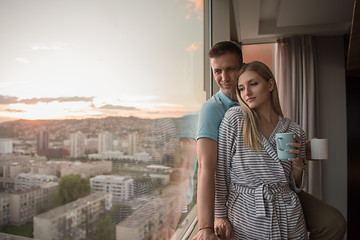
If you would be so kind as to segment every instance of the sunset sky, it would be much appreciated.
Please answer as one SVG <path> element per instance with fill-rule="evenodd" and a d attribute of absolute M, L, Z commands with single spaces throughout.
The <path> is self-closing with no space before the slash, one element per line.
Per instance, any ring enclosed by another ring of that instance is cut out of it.
<path fill-rule="evenodd" d="M 16 119 L 43 119 L 76 118 L 115 116 L 135 116 L 153 118 L 169 116 L 176 117 L 197 111 L 204 100 L 203 81 L 203 0 L 131 0 L 126 1 L 112 0 L 1 0 L 0 8 L 0 121 Z"/>

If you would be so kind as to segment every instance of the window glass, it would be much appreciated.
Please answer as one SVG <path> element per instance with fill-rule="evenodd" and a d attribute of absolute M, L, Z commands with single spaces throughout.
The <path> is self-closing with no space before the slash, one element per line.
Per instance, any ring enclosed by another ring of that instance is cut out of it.
<path fill-rule="evenodd" d="M 37 0 L 5 0 L 0 2 L 0 149 L 0 197 L 14 205 L 26 193 L 31 193 L 40 188 L 46 190 L 43 195 L 35 194 L 33 214 L 24 215 L 10 211 L 10 217 L 18 227 L 11 234 L 22 234 L 24 228 L 33 227 L 33 237 L 39 239 L 160 239 L 174 235 L 175 229 L 185 228 L 194 205 L 195 141 L 198 111 L 205 99 L 204 84 L 204 9 L 202 0 L 159 0 L 155 1 L 141 0 L 122 1 L 110 0 L 69 0 L 59 1 Z M 38 204 L 50 198 L 47 205 Z M 20 173 L 26 173 L 23 178 L 17 177 Z M 4 226 L 11 224 L 5 221 Z"/>

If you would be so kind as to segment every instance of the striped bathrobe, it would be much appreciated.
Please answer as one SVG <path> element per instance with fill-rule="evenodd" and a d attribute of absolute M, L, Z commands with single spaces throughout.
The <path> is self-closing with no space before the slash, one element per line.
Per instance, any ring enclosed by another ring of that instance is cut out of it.
<path fill-rule="evenodd" d="M 244 146 L 242 134 L 243 124 L 241 120 L 244 114 L 240 107 L 233 107 L 227 111 L 219 129 L 218 160 L 216 178 L 215 217 L 227 217 L 233 226 L 235 239 L 255 239 L 259 240 L 272 239 L 307 239 L 307 232 L 300 202 L 296 192 L 300 192 L 305 183 L 307 173 L 303 170 L 302 182 L 300 186 L 296 186 L 292 173 L 292 166 L 290 161 L 281 161 L 277 158 L 275 137 L 275 133 L 293 132 L 301 138 L 302 154 L 305 158 L 305 151 L 306 137 L 299 125 L 285 118 L 279 117 L 279 121 L 269 139 L 262 136 L 261 148 L 260 152 L 253 151 Z"/>

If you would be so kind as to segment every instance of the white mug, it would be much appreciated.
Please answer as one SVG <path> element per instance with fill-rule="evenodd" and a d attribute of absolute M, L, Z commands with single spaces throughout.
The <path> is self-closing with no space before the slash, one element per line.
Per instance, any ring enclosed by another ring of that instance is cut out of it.
<path fill-rule="evenodd" d="M 329 157 L 328 143 L 328 139 L 312 139 L 310 140 L 311 148 L 311 159 L 317 160 L 324 159 L 328 159 Z"/>

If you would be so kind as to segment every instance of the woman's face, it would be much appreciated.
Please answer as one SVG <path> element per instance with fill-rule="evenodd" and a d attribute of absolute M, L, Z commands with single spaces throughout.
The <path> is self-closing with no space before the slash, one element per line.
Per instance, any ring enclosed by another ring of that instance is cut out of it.
<path fill-rule="evenodd" d="M 253 109 L 259 109 L 265 106 L 271 107 L 271 97 L 270 93 L 273 88 L 273 78 L 267 81 L 255 72 L 253 71 L 246 71 L 241 74 L 238 80 L 238 88 L 240 92 L 241 97 L 248 106 Z"/>

